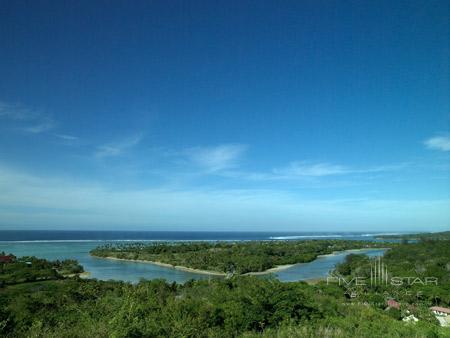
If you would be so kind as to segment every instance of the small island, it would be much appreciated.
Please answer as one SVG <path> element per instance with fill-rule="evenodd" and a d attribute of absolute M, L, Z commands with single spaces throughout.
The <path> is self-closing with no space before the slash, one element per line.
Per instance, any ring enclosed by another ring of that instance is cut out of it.
<path fill-rule="evenodd" d="M 311 262 L 321 255 L 331 254 L 334 252 L 355 249 L 382 248 L 391 247 L 396 244 L 383 242 L 330 240 L 288 241 L 214 242 L 148 243 L 109 244 L 95 248 L 90 253 L 93 257 L 141 262 L 193 272 L 220 276 L 252 274 L 266 274 L 286 269 L 296 264 Z"/>

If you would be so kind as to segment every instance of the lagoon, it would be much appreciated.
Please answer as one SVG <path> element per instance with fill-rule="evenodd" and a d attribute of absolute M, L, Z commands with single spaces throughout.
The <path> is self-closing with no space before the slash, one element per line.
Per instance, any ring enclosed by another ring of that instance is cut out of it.
<path fill-rule="evenodd" d="M 183 283 L 192 279 L 199 279 L 218 278 L 211 276 L 185 271 L 178 270 L 146 263 L 103 259 L 90 256 L 89 251 L 106 242 L 94 240 L 92 241 L 84 240 L 82 241 L 50 241 L 0 242 L 0 250 L 8 253 L 12 253 L 17 256 L 31 256 L 31 255 L 50 260 L 76 259 L 82 264 L 85 270 L 90 273 L 90 278 L 95 278 L 101 280 L 118 280 L 135 283 L 142 279 L 165 279 L 169 282 Z M 314 261 L 307 263 L 297 264 L 285 270 L 279 271 L 273 274 L 276 278 L 287 282 L 291 281 L 306 280 L 325 278 L 330 270 L 337 264 L 343 261 L 348 254 L 353 253 L 359 253 L 366 254 L 370 256 L 380 256 L 384 254 L 385 249 L 364 249 L 362 250 L 349 250 L 319 257 Z"/>

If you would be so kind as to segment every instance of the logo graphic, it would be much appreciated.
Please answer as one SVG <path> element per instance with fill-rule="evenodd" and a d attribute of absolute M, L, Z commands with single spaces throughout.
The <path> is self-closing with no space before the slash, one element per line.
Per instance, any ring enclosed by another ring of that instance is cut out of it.
<path fill-rule="evenodd" d="M 364 276 L 352 275 L 347 277 L 337 274 L 330 274 L 327 278 L 327 283 L 333 282 L 346 287 L 363 286 L 369 286 L 373 287 L 382 286 L 394 286 L 398 287 L 400 286 L 423 285 L 438 285 L 438 278 L 429 276 L 424 277 L 414 276 L 396 276 L 388 272 L 387 266 L 383 261 L 381 256 L 371 262 L 370 267 L 370 276 Z"/>
<path fill-rule="evenodd" d="M 381 257 L 379 257 L 371 264 L 370 279 L 370 284 L 371 286 L 382 285 L 388 285 L 389 283 L 389 276 L 388 272 L 387 267 L 383 262 Z"/>

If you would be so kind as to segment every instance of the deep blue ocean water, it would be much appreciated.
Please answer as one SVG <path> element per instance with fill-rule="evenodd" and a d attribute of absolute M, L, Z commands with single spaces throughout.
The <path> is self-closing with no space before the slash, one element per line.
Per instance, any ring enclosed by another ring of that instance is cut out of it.
<path fill-rule="evenodd" d="M 44 230 L 0 230 L 0 242 L 5 241 L 79 241 L 87 240 L 92 241 L 107 241 L 128 240 L 132 241 L 155 240 L 175 241 L 198 240 L 259 240 L 282 239 L 305 239 L 336 238 L 362 240 L 373 240 L 376 235 L 385 234 L 380 232 L 374 232 L 370 233 L 364 232 L 219 232 L 197 231 L 66 231 Z"/>
<path fill-rule="evenodd" d="M 377 240 L 373 237 L 381 233 L 330 232 L 199 232 L 138 231 L 10 231 L 0 231 L 0 252 L 12 253 L 17 256 L 24 256 L 31 255 L 51 260 L 72 258 L 78 260 L 91 275 L 89 277 L 104 280 L 110 279 L 136 282 L 143 278 L 148 279 L 160 278 L 181 283 L 191 279 L 206 279 L 210 276 L 156 266 L 151 264 L 134 262 L 112 261 L 93 257 L 89 255 L 89 251 L 99 245 L 123 241 L 218 241 L 277 240 L 326 239 Z M 336 264 L 342 262 L 350 252 L 341 252 L 333 255 L 320 257 L 314 261 L 309 263 L 296 265 L 289 269 L 275 273 L 276 277 L 283 281 L 289 281 L 304 280 L 325 277 Z M 364 250 L 363 252 L 371 256 L 383 255 L 384 250 Z"/>

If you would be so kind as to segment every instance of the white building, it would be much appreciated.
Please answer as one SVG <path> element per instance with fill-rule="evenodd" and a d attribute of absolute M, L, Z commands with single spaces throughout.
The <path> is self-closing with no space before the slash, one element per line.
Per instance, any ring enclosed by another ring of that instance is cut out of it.
<path fill-rule="evenodd" d="M 418 318 L 411 314 L 411 315 L 408 316 L 403 318 L 402 320 L 406 322 L 418 322 L 419 320 Z"/>
<path fill-rule="evenodd" d="M 448 308 L 441 307 L 437 306 L 433 307 L 430 308 L 430 309 L 434 314 L 436 318 L 439 322 L 441 326 L 450 326 L 450 309 Z"/>
<path fill-rule="evenodd" d="M 449 316 L 450 314 L 450 309 L 448 308 L 447 308 L 436 306 L 432 307 L 430 309 L 435 315 L 444 316 Z"/>

